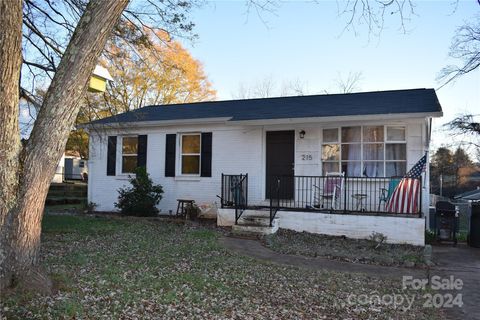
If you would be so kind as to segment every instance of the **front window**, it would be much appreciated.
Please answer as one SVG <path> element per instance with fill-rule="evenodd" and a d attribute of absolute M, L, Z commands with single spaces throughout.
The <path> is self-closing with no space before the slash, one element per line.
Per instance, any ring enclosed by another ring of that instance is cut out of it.
<path fill-rule="evenodd" d="M 344 172 L 349 176 L 386 177 L 395 176 L 404 176 L 406 169 L 406 146 L 405 127 L 399 126 L 350 126 L 323 130 L 322 158 L 323 174 L 330 172 Z"/>
<path fill-rule="evenodd" d="M 201 134 L 183 134 L 181 137 L 181 173 L 187 175 L 200 175 L 200 165 L 201 143 Z"/>
<path fill-rule="evenodd" d="M 122 137 L 122 173 L 133 173 L 137 166 L 138 141 L 138 137 Z"/>

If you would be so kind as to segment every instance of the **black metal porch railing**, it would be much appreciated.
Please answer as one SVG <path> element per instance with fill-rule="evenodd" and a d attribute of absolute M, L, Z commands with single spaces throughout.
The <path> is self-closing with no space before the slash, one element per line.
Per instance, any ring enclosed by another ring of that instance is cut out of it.
<path fill-rule="evenodd" d="M 280 198 L 281 194 L 280 193 L 281 179 L 278 177 L 273 177 L 271 180 L 270 185 L 269 183 L 270 190 L 269 194 L 271 195 L 270 198 L 270 227 L 272 227 L 273 220 L 275 219 L 276 214 L 280 208 Z"/>
<path fill-rule="evenodd" d="M 302 211 L 326 211 L 334 213 L 350 213 L 391 214 L 387 209 L 387 205 L 396 187 L 403 177 L 352 177 L 328 175 L 326 176 L 282 176 L 268 177 L 269 190 L 267 190 L 269 205 L 263 202 L 254 204 L 251 208 L 266 208 L 270 210 L 270 226 L 279 210 Z M 235 221 L 236 225 L 243 212 L 249 207 L 248 196 L 248 174 L 230 175 L 222 174 L 221 189 L 221 208 L 235 208 Z M 407 214 L 411 215 L 421 215 L 422 188 L 420 179 L 418 179 L 419 187 L 417 197 L 417 212 Z"/>
<path fill-rule="evenodd" d="M 237 224 L 239 219 L 245 210 L 248 206 L 248 174 L 230 175 L 226 174 L 222 174 L 221 187 L 221 208 L 230 207 L 235 208 L 235 224 Z"/>
<path fill-rule="evenodd" d="M 356 177 L 334 176 L 279 176 L 274 178 L 278 190 L 272 194 L 276 199 L 270 199 L 271 206 L 282 209 L 297 210 L 318 210 L 342 213 L 354 213 L 363 212 L 384 214 L 388 213 L 386 206 L 395 188 L 401 180 L 401 177 Z M 421 208 L 421 180 L 419 180 L 420 185 L 418 197 L 418 214 L 420 214 Z"/>

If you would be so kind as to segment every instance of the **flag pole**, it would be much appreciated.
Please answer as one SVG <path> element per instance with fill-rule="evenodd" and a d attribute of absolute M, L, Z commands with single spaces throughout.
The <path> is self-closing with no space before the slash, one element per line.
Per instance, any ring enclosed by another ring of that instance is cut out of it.
<path fill-rule="evenodd" d="M 426 162 L 425 165 L 425 170 L 422 175 L 422 189 L 426 189 L 426 185 L 425 183 L 427 172 L 427 168 L 429 172 L 429 150 L 425 151 Z M 427 165 L 428 163 L 428 167 Z"/>
<path fill-rule="evenodd" d="M 421 181 L 422 185 L 422 189 L 420 192 L 420 204 L 419 206 L 420 210 L 419 215 L 421 218 L 421 216 L 423 212 L 423 193 L 427 191 L 426 188 L 426 182 L 425 184 L 427 173 L 427 169 L 429 175 L 429 150 L 428 148 L 425 152 L 425 160 L 426 158 L 425 166 L 425 170 L 423 175 L 422 173 Z M 427 216 L 428 214 L 428 210 L 427 213 L 424 215 Z"/>

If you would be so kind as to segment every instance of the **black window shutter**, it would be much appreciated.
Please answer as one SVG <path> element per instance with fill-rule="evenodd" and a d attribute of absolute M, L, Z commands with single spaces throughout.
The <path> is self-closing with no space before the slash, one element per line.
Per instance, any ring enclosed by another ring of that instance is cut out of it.
<path fill-rule="evenodd" d="M 116 172 L 116 156 L 117 140 L 117 136 L 108 136 L 107 157 L 107 176 L 115 176 Z"/>
<path fill-rule="evenodd" d="M 176 147 L 176 134 L 167 134 L 166 137 L 166 141 L 165 162 L 165 177 L 174 177 L 175 175 L 175 169 Z"/>
<path fill-rule="evenodd" d="M 147 135 L 139 135 L 138 138 L 138 145 L 137 162 L 137 166 L 140 167 L 145 167 L 146 169 L 147 157 Z"/>
<path fill-rule="evenodd" d="M 204 177 L 210 177 L 212 176 L 212 172 L 211 168 L 212 164 L 212 133 L 210 132 L 206 132 L 201 134 L 201 176 Z"/>

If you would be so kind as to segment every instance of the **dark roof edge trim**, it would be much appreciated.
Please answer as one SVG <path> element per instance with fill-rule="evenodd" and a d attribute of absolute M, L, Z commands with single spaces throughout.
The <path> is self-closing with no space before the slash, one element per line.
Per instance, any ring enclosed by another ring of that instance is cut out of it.
<path fill-rule="evenodd" d="M 101 123 L 97 124 L 91 123 L 83 124 L 77 127 L 87 129 L 91 128 L 100 129 L 114 129 L 119 128 L 142 127 L 169 126 L 200 124 L 231 124 L 254 125 L 270 124 L 311 123 L 320 122 L 318 123 L 337 121 L 350 121 L 373 120 L 388 120 L 414 118 L 437 117 L 442 117 L 444 112 L 421 112 L 417 113 L 397 113 L 381 114 L 359 115 L 332 116 L 324 117 L 287 118 L 274 118 L 266 119 L 244 120 L 232 120 L 232 117 L 204 118 L 179 119 L 173 120 L 141 121 Z"/>
<path fill-rule="evenodd" d="M 167 126 L 171 126 L 187 124 L 210 124 L 225 123 L 229 121 L 233 117 L 214 117 L 210 118 L 199 118 L 185 119 L 163 120 L 153 120 L 155 121 L 144 120 L 124 122 L 93 123 L 86 123 L 78 125 L 79 128 L 88 129 L 88 128 L 103 129 L 115 128 L 136 127 Z"/>

